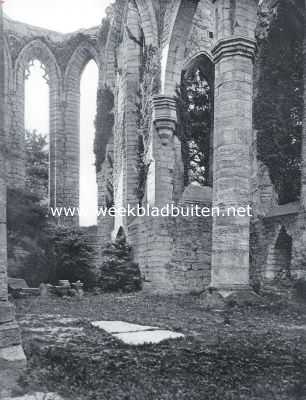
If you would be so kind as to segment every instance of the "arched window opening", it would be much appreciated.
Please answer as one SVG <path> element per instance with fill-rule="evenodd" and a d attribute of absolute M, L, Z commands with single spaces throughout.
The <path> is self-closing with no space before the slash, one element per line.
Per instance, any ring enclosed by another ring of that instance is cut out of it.
<path fill-rule="evenodd" d="M 25 73 L 25 140 L 26 174 L 26 189 L 38 196 L 43 201 L 48 201 L 49 191 L 49 99 L 49 90 L 48 77 L 45 65 L 37 60 L 33 60 L 28 66 Z"/>
<path fill-rule="evenodd" d="M 204 55 L 191 65 L 187 70 L 182 73 L 182 78 L 179 96 L 179 120 L 180 131 L 179 135 L 182 142 L 182 150 L 185 169 L 185 184 L 193 183 L 197 183 L 203 186 L 212 186 L 212 141 L 213 137 L 212 133 L 213 129 L 213 69 L 211 63 Z"/>
<path fill-rule="evenodd" d="M 277 267 L 276 274 L 276 278 L 282 279 L 286 278 L 290 278 L 291 274 L 291 268 L 292 246 L 292 238 L 289 236 L 284 228 L 282 228 L 279 235 L 275 247 L 274 258 L 276 269 Z"/>
<path fill-rule="evenodd" d="M 280 283 L 283 281 L 291 278 L 291 271 L 292 249 L 292 240 L 291 235 L 290 237 L 283 226 L 278 235 L 277 239 L 270 252 L 268 256 L 267 263 L 265 271 L 265 279 L 271 282 Z"/>
<path fill-rule="evenodd" d="M 82 73 L 81 82 L 80 118 L 80 207 L 81 211 L 80 222 L 80 226 L 91 226 L 97 224 L 97 188 L 94 149 L 95 128 L 94 123 L 96 112 L 96 108 L 98 84 L 98 69 L 95 61 L 91 60 L 87 65 Z"/>

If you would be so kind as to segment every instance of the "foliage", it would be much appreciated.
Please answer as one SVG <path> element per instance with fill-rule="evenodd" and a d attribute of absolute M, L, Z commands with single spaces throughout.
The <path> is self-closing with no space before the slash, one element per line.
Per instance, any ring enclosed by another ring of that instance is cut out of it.
<path fill-rule="evenodd" d="M 48 145 L 47 140 L 45 135 L 40 134 L 34 130 L 33 132 L 26 131 L 25 140 L 26 162 L 26 187 L 30 192 L 34 193 L 41 198 L 41 200 L 48 198 L 48 187 L 49 165 L 49 156 Z"/>
<path fill-rule="evenodd" d="M 145 154 L 144 141 L 142 136 L 139 136 L 138 139 L 137 165 L 138 175 L 138 185 L 136 191 L 137 197 L 139 201 L 140 206 L 141 204 L 145 194 L 145 192 L 147 177 L 149 169 L 149 165 L 145 161 Z"/>
<path fill-rule="evenodd" d="M 86 288 L 92 287 L 95 282 L 91 261 L 93 257 L 93 249 L 86 241 L 86 234 L 78 228 L 59 227 L 47 218 L 47 208 L 41 205 L 40 200 L 35 194 L 21 189 L 8 189 L 7 223 L 8 229 L 8 252 L 9 272 L 11 276 L 24 278 L 30 286 L 36 287 L 42 282 L 49 282 L 56 283 L 61 279 L 67 279 L 71 282 L 81 281 L 85 283 Z"/>
<path fill-rule="evenodd" d="M 144 197 L 149 164 L 146 160 L 146 144 L 148 141 L 152 115 L 151 106 L 152 99 L 155 94 L 159 93 L 161 84 L 160 77 L 160 63 L 158 49 L 152 45 L 146 46 L 143 35 L 142 44 L 140 72 L 140 81 L 139 100 L 137 104 L 137 126 L 139 130 L 138 140 L 137 159 L 138 183 L 136 194 L 140 204 Z"/>
<path fill-rule="evenodd" d="M 19 188 L 8 188 L 7 193 L 7 218 L 8 240 L 8 265 L 10 275 L 23 278 L 32 286 L 36 286 L 43 281 L 47 281 L 49 273 L 48 262 L 46 256 L 46 247 L 48 242 L 47 225 L 47 210 L 46 205 L 48 197 L 48 168 L 49 159 L 47 141 L 45 136 L 34 131 L 31 132 L 27 131 L 25 138 L 26 172 L 25 189 Z"/>
<path fill-rule="evenodd" d="M 53 221 L 47 218 L 47 208 L 41 205 L 40 200 L 35 194 L 19 189 L 8 189 L 8 196 L 7 218 L 8 234 L 8 247 L 9 269 L 10 274 L 25 279 L 30 286 L 37 286 L 42 282 L 49 282 L 56 283 L 62 279 L 68 279 L 71 283 L 80 280 L 84 283 L 86 288 L 92 287 L 96 281 L 92 270 L 91 263 L 93 256 L 93 248 L 86 242 L 86 233 L 77 228 L 65 227 L 56 226 Z"/>
<path fill-rule="evenodd" d="M 71 282 L 75 282 L 79 280 L 84 283 L 86 289 L 91 288 L 95 285 L 95 275 L 92 268 L 93 250 L 92 246 L 86 241 L 86 233 L 79 228 L 59 226 L 53 226 L 49 231 L 49 242 L 47 250 L 48 261 L 50 264 L 50 271 L 51 273 L 49 279 L 52 283 L 56 283 L 60 280 L 68 280 Z"/>
<path fill-rule="evenodd" d="M 37 286 L 40 282 L 47 280 L 49 272 L 45 249 L 48 242 L 48 237 L 46 229 L 47 223 L 47 211 L 46 207 L 42 206 L 39 197 L 33 193 L 19 188 L 8 188 L 7 195 L 7 219 L 8 241 L 8 269 L 10 274 L 25 279 L 29 285 Z"/>
<path fill-rule="evenodd" d="M 177 107 L 179 120 L 177 133 L 182 143 L 182 152 L 185 169 L 185 183 L 192 181 L 196 181 L 203 185 L 210 185 L 210 141 L 212 126 L 212 112 L 213 108 L 212 97 L 212 91 L 202 71 L 198 68 L 188 74 L 183 75 L 181 85 L 177 92 Z"/>
<path fill-rule="evenodd" d="M 97 112 L 95 121 L 96 135 L 95 134 L 94 150 L 96 158 L 96 170 L 97 172 L 101 171 L 101 167 L 103 162 L 105 158 L 106 151 L 106 147 L 113 133 L 114 119 L 113 106 L 114 108 L 114 95 L 109 87 L 105 86 L 104 88 L 98 90 L 97 97 Z"/>
<path fill-rule="evenodd" d="M 103 255 L 104 259 L 100 271 L 100 276 L 98 282 L 98 286 L 105 292 L 115 292 L 117 291 L 132 292 L 141 290 L 142 283 L 141 276 L 138 264 L 133 261 L 132 248 L 127 244 L 124 236 L 118 238 L 114 243 L 109 243 L 103 251 Z"/>
<path fill-rule="evenodd" d="M 289 23 L 290 17 L 294 12 L 292 2 L 285 1 L 280 3 L 277 16 L 272 24 L 269 34 L 260 44 L 258 61 L 259 75 L 257 86 L 257 94 L 254 107 L 254 122 L 257 133 L 258 158 L 268 166 L 271 179 L 279 196 L 280 204 L 298 200 L 300 194 L 301 156 L 302 115 L 303 111 L 303 31 Z"/>

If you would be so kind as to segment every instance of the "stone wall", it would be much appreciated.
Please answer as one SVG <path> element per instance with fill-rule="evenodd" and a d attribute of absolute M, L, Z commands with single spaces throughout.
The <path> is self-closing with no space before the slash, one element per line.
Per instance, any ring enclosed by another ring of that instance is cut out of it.
<path fill-rule="evenodd" d="M 0 139 L 1 143 L 0 156 L 0 354 L 1 368 L 3 368 L 3 362 L 15 362 L 17 366 L 24 366 L 25 362 L 25 356 L 21 346 L 21 341 L 20 332 L 15 319 L 13 305 L 8 302 L 7 264 L 7 241 L 6 218 L 6 206 L 7 200 L 6 196 L 7 178 L 6 170 L 7 162 L 7 153 L 5 144 L 7 139 L 7 131 L 6 133 L 7 124 L 5 119 L 7 103 L 7 91 L 8 87 L 7 78 L 8 69 L 5 60 L 5 45 L 3 31 L 3 20 L 2 5 L 0 5 L 0 101 Z"/>
<path fill-rule="evenodd" d="M 139 264 L 144 282 L 144 289 L 155 292 L 172 293 L 180 293 L 201 292 L 210 284 L 211 264 L 211 219 L 207 218 L 191 217 L 180 217 L 139 217 L 130 224 L 128 228 L 128 236 L 134 250 L 135 261 Z"/>
<path fill-rule="evenodd" d="M 113 238 L 121 226 L 126 231 L 147 282 L 146 286 L 165 291 L 196 290 L 210 283 L 219 288 L 246 288 L 251 281 L 262 280 L 265 275 L 265 266 L 269 261 L 269 241 L 273 241 L 275 218 L 268 215 L 277 205 L 278 200 L 266 167 L 257 161 L 256 133 L 252 128 L 252 106 L 257 74 L 254 64 L 256 39 L 265 36 L 277 10 L 277 2 L 272 0 L 261 2 L 259 9 L 253 0 L 228 0 L 134 1 L 117 1 L 115 12 L 105 50 L 106 57 L 103 63 L 102 81 L 109 84 L 116 92 L 114 139 L 114 171 L 113 176 L 115 205 L 135 205 L 139 200 L 143 205 L 162 206 L 173 203 L 180 204 L 184 190 L 184 172 L 180 142 L 176 135 L 177 116 L 174 98 L 183 70 L 197 60 L 207 60 L 214 64 L 214 97 L 215 109 L 213 143 L 213 206 L 225 207 L 253 205 L 254 218 L 234 218 L 206 220 L 162 219 L 139 218 L 133 221 L 117 217 L 104 232 L 109 231 L 114 223 Z M 134 192 L 141 177 L 137 176 L 136 145 L 139 136 L 143 140 L 144 146 L 143 162 L 146 168 L 144 195 L 142 199 L 137 199 Z M 298 217 L 299 222 L 293 230 L 298 231 L 292 243 L 292 266 L 296 271 L 303 257 L 297 241 L 303 230 L 303 217 Z M 189 249 L 198 248 L 202 242 L 201 252 L 196 255 Z M 199 268 L 197 273 L 190 265 L 196 263 Z M 202 282 L 196 284 L 193 274 Z M 139 107 L 135 109 L 139 92 Z M 98 224 L 103 228 L 103 221 Z"/>
<path fill-rule="evenodd" d="M 289 253 L 287 248 L 288 242 L 292 242 L 291 256 L 287 266 L 290 272 L 291 277 L 297 279 L 306 277 L 305 229 L 306 223 L 306 215 L 297 203 L 292 203 L 285 206 L 277 206 L 270 211 L 265 217 L 259 219 L 253 224 L 252 249 L 252 274 L 253 280 L 259 282 L 262 286 L 275 280 L 281 280 L 284 276 L 285 265 L 281 261 L 280 257 L 285 254 L 286 258 Z M 281 243 L 280 239 L 284 232 L 287 237 L 287 243 Z"/>

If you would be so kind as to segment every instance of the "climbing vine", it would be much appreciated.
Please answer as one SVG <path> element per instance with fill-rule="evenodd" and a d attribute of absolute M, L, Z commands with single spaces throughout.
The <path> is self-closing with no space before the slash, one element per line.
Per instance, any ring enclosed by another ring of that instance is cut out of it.
<path fill-rule="evenodd" d="M 113 111 L 114 105 L 114 96 L 110 88 L 106 86 L 103 88 L 98 90 L 97 97 L 97 112 L 95 120 L 95 126 L 96 132 L 94 146 L 94 151 L 96 159 L 96 171 L 100 173 L 102 164 L 105 159 L 106 151 L 106 147 L 112 135 L 114 123 L 114 115 Z"/>
<path fill-rule="evenodd" d="M 138 140 L 137 160 L 138 180 L 138 184 L 136 192 L 137 197 L 140 203 L 144 197 L 146 181 L 149 168 L 149 164 L 146 160 L 146 145 L 148 141 L 149 131 L 151 124 L 152 113 L 151 106 L 152 99 L 154 95 L 160 92 L 160 63 L 158 49 L 151 45 L 147 46 L 143 40 L 141 56 L 142 61 L 140 65 L 140 87 L 138 95 L 139 99 L 137 106 L 137 123 L 139 135 Z"/>
<path fill-rule="evenodd" d="M 151 45 L 146 46 L 144 42 L 142 49 L 141 56 L 142 61 L 140 65 L 140 79 L 139 100 L 137 105 L 138 123 L 138 127 L 142 132 L 146 140 L 148 137 L 149 130 L 151 119 L 151 107 L 152 97 L 160 92 L 161 85 L 160 78 L 161 69 L 158 50 L 157 48 Z"/>
<path fill-rule="evenodd" d="M 139 201 L 140 206 L 141 204 L 145 194 L 145 190 L 148 172 L 149 170 L 150 164 L 146 162 L 145 157 L 145 150 L 143 138 L 142 136 L 138 136 L 137 162 L 138 180 L 138 185 L 136 191 L 137 197 Z"/>
<path fill-rule="evenodd" d="M 259 53 L 257 61 L 258 70 L 257 93 L 254 106 L 254 122 L 257 133 L 258 158 L 268 166 L 271 179 L 279 196 L 279 203 L 282 204 L 299 199 L 300 192 L 301 156 L 302 117 L 303 111 L 303 31 L 302 26 L 294 16 L 298 16 L 302 11 L 298 9 L 302 2 L 296 2 L 295 7 L 291 1 L 283 1 L 278 8 L 277 16 L 272 23 L 268 34 L 259 44 Z"/>

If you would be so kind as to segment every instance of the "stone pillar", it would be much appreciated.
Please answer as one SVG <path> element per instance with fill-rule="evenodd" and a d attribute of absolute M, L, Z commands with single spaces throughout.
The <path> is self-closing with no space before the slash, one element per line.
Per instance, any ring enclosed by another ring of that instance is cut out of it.
<path fill-rule="evenodd" d="M 63 115 L 62 117 L 63 137 L 59 139 L 57 145 L 63 144 L 64 149 L 57 149 L 57 153 L 61 158 L 58 162 L 59 171 L 56 180 L 58 188 L 62 187 L 62 193 L 57 192 L 56 201 L 57 206 L 62 206 L 69 208 L 79 207 L 80 158 L 80 108 L 80 77 L 77 73 L 75 79 L 69 78 L 69 84 L 66 85 L 61 103 Z M 60 220 L 62 224 L 75 226 L 79 226 L 79 217 L 75 215 L 74 217 L 61 217 Z"/>
<path fill-rule="evenodd" d="M 164 96 L 155 96 L 153 99 L 153 120 L 157 134 L 154 140 L 155 175 L 155 206 L 162 207 L 173 202 L 174 184 L 175 153 L 174 134 L 177 122 L 176 103 L 173 98 Z"/>
<path fill-rule="evenodd" d="M 253 79 L 253 60 L 255 52 L 255 41 L 250 33 L 250 38 L 233 34 L 233 30 L 224 27 L 223 32 L 213 51 L 215 63 L 215 106 L 214 151 L 213 206 L 221 209 L 221 215 L 213 217 L 212 277 L 211 286 L 223 290 L 243 289 L 249 286 L 249 252 L 250 218 L 237 216 L 227 217 L 222 215 L 229 207 L 246 207 L 251 204 L 251 165 L 250 148 L 252 140 L 252 101 Z M 232 25 L 236 25 L 241 28 L 243 21 L 241 17 L 238 26 L 238 21 Z M 241 1 L 236 4 L 243 9 L 242 4 L 246 0 Z M 256 12 L 254 16 L 248 15 L 256 21 Z M 249 19 L 245 18 L 245 25 Z M 222 22 L 226 25 L 226 21 Z"/>
<path fill-rule="evenodd" d="M 113 159 L 113 144 L 108 144 L 107 147 L 105 160 L 102 164 L 101 169 L 97 174 L 98 194 L 98 209 L 106 209 L 113 205 L 114 199 L 113 188 L 108 186 L 113 182 L 113 170 L 111 164 L 110 166 L 109 158 Z M 114 228 L 114 217 L 107 214 L 108 215 L 103 216 L 101 212 L 101 214 L 98 218 L 98 239 L 100 247 L 100 250 L 104 248 L 107 243 L 111 241 L 112 235 Z"/>
<path fill-rule="evenodd" d="M 0 363 L 0 383 L 1 381 L 2 364 L 4 361 L 11 362 L 17 362 L 21 365 L 25 363 L 25 356 L 21 346 L 21 339 L 19 330 L 15 320 L 13 307 L 8 301 L 7 270 L 7 240 L 6 217 L 6 136 L 4 120 L 5 110 L 5 78 L 4 55 L 3 15 L 1 1 L 0 3 L 0 143 L 1 141 L 0 150 Z M 0 398 L 1 396 L 1 384 L 0 386 Z"/>

